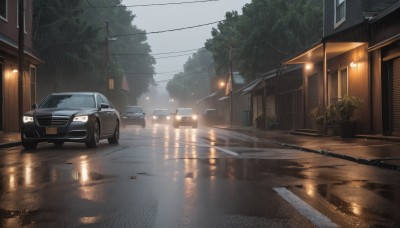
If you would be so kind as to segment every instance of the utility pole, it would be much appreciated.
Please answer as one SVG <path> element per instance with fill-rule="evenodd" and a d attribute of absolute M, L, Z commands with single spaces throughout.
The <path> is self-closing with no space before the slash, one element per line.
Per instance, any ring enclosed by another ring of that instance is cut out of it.
<path fill-rule="evenodd" d="M 106 29 L 105 46 L 105 69 L 106 87 L 106 91 L 105 91 L 108 98 L 110 99 L 110 85 L 109 70 L 110 70 L 109 63 L 110 62 L 109 59 L 109 21 L 106 21 Z"/>
<path fill-rule="evenodd" d="M 23 85 L 24 63 L 24 0 L 18 0 L 18 24 L 19 28 L 18 39 L 18 108 L 19 126 L 21 127 L 22 122 L 23 110 Z"/>
<path fill-rule="evenodd" d="M 233 96 L 232 92 L 233 86 L 233 72 L 232 61 L 232 48 L 231 44 L 227 44 L 229 45 L 229 70 L 230 86 L 229 90 L 230 96 L 230 126 L 233 126 Z"/>

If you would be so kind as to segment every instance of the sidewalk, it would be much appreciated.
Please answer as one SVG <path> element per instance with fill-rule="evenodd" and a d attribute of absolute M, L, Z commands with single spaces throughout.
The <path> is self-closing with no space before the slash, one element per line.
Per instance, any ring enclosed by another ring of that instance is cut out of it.
<path fill-rule="evenodd" d="M 291 134 L 287 131 L 271 130 L 261 130 L 250 127 L 215 126 L 216 128 L 239 131 L 260 138 L 273 142 L 277 144 L 291 148 L 338 158 L 347 160 L 363 164 L 400 171 L 400 138 L 396 137 L 389 137 L 365 135 L 356 136 L 358 138 L 345 139 L 338 136 L 328 137 L 318 137 L 298 135 Z"/>
<path fill-rule="evenodd" d="M 21 140 L 19 131 L 18 133 L 8 133 L 0 132 L 0 148 L 5 148 L 10 147 L 17 146 L 21 145 Z"/>

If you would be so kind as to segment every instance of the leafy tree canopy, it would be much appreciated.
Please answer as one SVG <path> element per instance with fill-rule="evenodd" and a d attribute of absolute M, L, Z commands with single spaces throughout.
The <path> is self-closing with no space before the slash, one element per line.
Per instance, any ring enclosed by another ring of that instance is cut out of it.
<path fill-rule="evenodd" d="M 33 5 L 33 42 L 34 48 L 46 63 L 38 67 L 38 97 L 43 97 L 51 92 L 67 91 L 98 91 L 109 95 L 113 101 L 120 106 L 130 103 L 135 103 L 137 98 L 148 89 L 149 85 L 155 82 L 153 78 L 155 59 L 150 55 L 151 49 L 146 42 L 147 38 L 143 31 L 132 24 L 135 17 L 126 7 L 122 6 L 120 0 L 88 0 L 84 1 L 78 0 L 34 0 Z M 125 74 L 131 91 L 122 91 L 120 86 L 123 73 Z M 106 60 L 106 20 L 109 25 L 108 43 L 110 59 Z M 107 87 L 107 78 L 114 78 L 114 89 L 108 94 Z"/>
<path fill-rule="evenodd" d="M 172 97 L 180 103 L 180 104 L 185 105 L 194 104 L 198 100 L 206 96 L 210 93 L 210 82 L 214 75 L 214 63 L 210 52 L 203 48 L 192 55 L 185 64 L 183 72 L 174 75 L 173 79 L 168 82 L 166 88 L 168 92 L 170 97 Z"/>
<path fill-rule="evenodd" d="M 217 29 L 214 27 L 211 33 L 212 37 L 206 41 L 205 46 L 212 54 L 216 63 L 217 70 L 228 69 L 229 57 L 229 47 L 231 50 L 234 70 L 236 68 L 245 76 L 248 81 L 254 79 L 256 75 L 270 70 L 279 67 L 280 62 L 286 57 L 299 51 L 309 46 L 318 40 L 322 35 L 322 1 L 318 0 L 299 0 L 293 1 L 271 0 L 253 0 L 251 4 L 246 4 L 243 8 L 243 15 L 238 16 L 237 12 L 227 12 L 225 21 L 218 24 Z"/>

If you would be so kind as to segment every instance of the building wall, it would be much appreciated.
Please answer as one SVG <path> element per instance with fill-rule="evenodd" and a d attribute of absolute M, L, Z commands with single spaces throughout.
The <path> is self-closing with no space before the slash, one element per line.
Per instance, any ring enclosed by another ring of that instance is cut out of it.
<path fill-rule="evenodd" d="M 8 0 L 8 11 L 7 20 L 1 19 L 0 20 L 0 32 L 15 41 L 18 41 L 18 35 L 19 31 L 18 26 L 17 4 L 18 0 Z M 27 0 L 25 6 L 25 30 L 24 43 L 25 47 L 29 48 L 30 50 L 32 47 L 32 14 L 33 16 L 32 7 L 33 1 L 29 0 Z"/>
<path fill-rule="evenodd" d="M 353 96 L 360 98 L 363 102 L 362 106 L 360 110 L 356 111 L 355 116 L 356 119 L 359 120 L 358 128 L 358 132 L 363 133 L 369 133 L 371 128 L 370 123 L 370 114 L 369 112 L 370 108 L 369 97 L 370 99 L 369 91 L 370 91 L 369 87 L 368 56 L 367 45 L 363 45 L 355 49 L 346 53 L 329 60 L 327 66 L 328 72 L 333 72 L 339 69 L 346 67 L 348 68 L 348 95 Z M 349 63 L 356 62 L 357 66 L 356 68 L 351 68 Z"/>
<path fill-rule="evenodd" d="M 335 0 L 324 0 L 324 36 L 328 36 L 335 33 L 353 26 L 362 22 L 364 19 L 362 12 L 362 0 L 346 0 L 346 6 L 345 21 L 335 28 L 334 16 L 335 10 Z"/>
<path fill-rule="evenodd" d="M 371 68 L 371 72 L 372 94 L 371 93 L 372 103 L 371 110 L 372 120 L 371 133 L 383 133 L 382 118 L 382 80 L 381 71 L 382 73 L 381 55 L 380 50 L 376 50 L 370 54 L 371 58 L 370 63 Z"/>

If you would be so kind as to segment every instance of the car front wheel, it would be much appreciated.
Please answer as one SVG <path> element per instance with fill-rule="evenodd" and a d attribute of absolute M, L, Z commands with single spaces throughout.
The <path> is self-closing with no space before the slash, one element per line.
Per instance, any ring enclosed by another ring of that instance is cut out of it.
<path fill-rule="evenodd" d="M 109 144 L 118 144 L 119 142 L 119 135 L 120 137 L 119 130 L 119 122 L 116 122 L 116 124 L 113 136 L 109 138 L 108 139 Z"/>
<path fill-rule="evenodd" d="M 93 132 L 92 130 L 92 135 L 89 141 L 87 142 L 86 143 L 86 147 L 89 148 L 95 148 L 99 145 L 100 137 L 100 127 L 98 122 L 96 121 L 94 125 Z"/>

